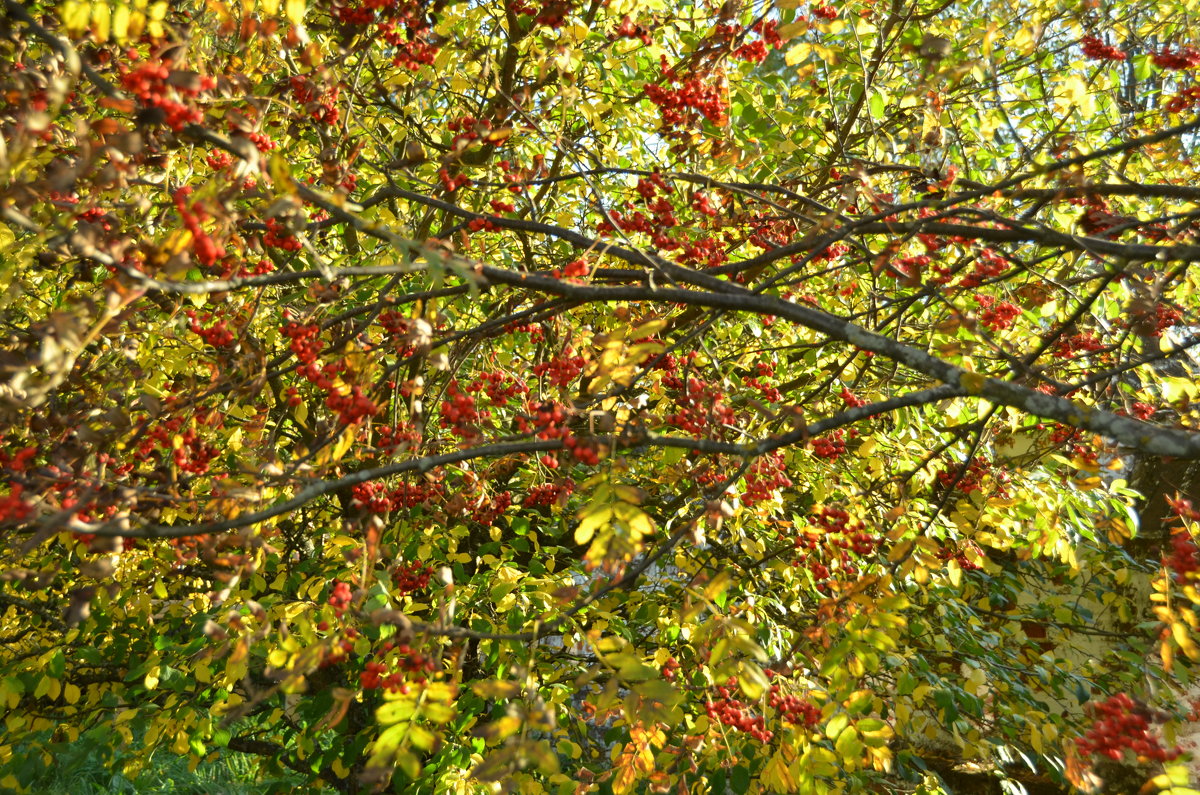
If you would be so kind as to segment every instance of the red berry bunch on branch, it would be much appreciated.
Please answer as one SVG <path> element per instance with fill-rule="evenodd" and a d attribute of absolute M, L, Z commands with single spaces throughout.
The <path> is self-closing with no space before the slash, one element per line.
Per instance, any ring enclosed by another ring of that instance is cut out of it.
<path fill-rule="evenodd" d="M 705 706 L 708 717 L 712 720 L 746 733 L 763 743 L 769 743 L 773 737 L 773 733 L 765 729 L 765 719 L 760 715 L 753 715 L 746 704 L 732 695 L 738 686 L 737 677 L 730 677 L 724 685 L 716 688 L 721 699 L 706 701 Z"/>
<path fill-rule="evenodd" d="M 150 118 L 164 124 L 179 133 L 187 124 L 200 124 L 203 120 L 203 114 L 196 106 L 194 100 L 216 87 L 215 78 L 200 76 L 194 72 L 173 69 L 165 62 L 156 58 L 143 61 L 137 50 L 129 49 L 126 56 L 133 67 L 123 66 L 124 73 L 120 81 L 122 88 L 136 98 Z"/>
<path fill-rule="evenodd" d="M 667 65 L 666 56 L 662 56 L 662 80 L 666 85 L 646 84 L 645 91 L 647 98 L 661 110 L 663 134 L 673 138 L 681 138 L 704 121 L 720 126 L 728 122 L 728 104 L 718 82 L 712 75 L 696 74 L 684 79 Z"/>
<path fill-rule="evenodd" d="M 1167 70 L 1180 70 L 1200 67 L 1200 49 L 1189 46 L 1174 51 L 1165 48 L 1151 57 L 1154 65 Z"/>
<path fill-rule="evenodd" d="M 1080 42 L 1084 56 L 1090 60 L 1103 61 L 1123 61 L 1127 59 L 1127 53 L 1114 46 L 1104 44 L 1098 37 L 1090 35 L 1082 38 Z"/>
<path fill-rule="evenodd" d="M 1165 762 L 1176 758 L 1183 752 L 1177 747 L 1169 749 L 1163 747 L 1159 738 L 1150 733 L 1152 724 L 1167 719 L 1166 715 L 1151 710 L 1124 693 L 1119 693 L 1091 707 L 1095 721 L 1084 737 L 1077 740 L 1078 749 L 1084 756 L 1100 755 L 1116 761 L 1122 761 L 1126 751 L 1132 752 L 1139 761 Z"/>
<path fill-rule="evenodd" d="M 778 711 L 780 719 L 794 725 L 810 728 L 818 724 L 821 718 L 821 709 L 810 701 L 794 695 L 784 694 L 778 684 L 772 684 L 769 689 L 768 696 L 768 702 L 770 706 Z"/>

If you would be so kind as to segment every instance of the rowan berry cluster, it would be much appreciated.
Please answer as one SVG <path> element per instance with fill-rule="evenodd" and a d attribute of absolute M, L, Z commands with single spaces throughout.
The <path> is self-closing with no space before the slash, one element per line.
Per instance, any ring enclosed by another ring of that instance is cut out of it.
<path fill-rule="evenodd" d="M 961 288 L 969 289 L 977 287 L 986 281 L 1001 276 L 1010 266 L 1005 259 L 990 248 L 983 248 L 978 253 L 973 270 L 960 281 Z"/>
<path fill-rule="evenodd" d="M 843 388 L 839 395 L 845 405 L 851 408 L 861 407 L 866 405 L 867 401 L 860 398 L 855 395 L 847 388 Z"/>
<path fill-rule="evenodd" d="M 1172 51 L 1165 48 L 1152 56 L 1152 62 L 1157 67 L 1170 70 L 1180 70 L 1200 67 L 1200 49 L 1189 46 L 1176 51 Z"/>
<path fill-rule="evenodd" d="M 950 466 L 939 471 L 936 478 L 943 489 L 955 489 L 964 495 L 984 489 L 985 478 L 991 477 L 995 495 L 1002 498 L 1007 495 L 1006 485 L 1010 479 L 1008 473 L 994 467 L 986 457 L 976 456 L 965 466 Z"/>
<path fill-rule="evenodd" d="M 812 257 L 813 261 L 822 262 L 829 262 L 849 252 L 850 248 L 845 244 L 838 243 L 825 246 L 818 251 L 813 253 Z"/>
<path fill-rule="evenodd" d="M 846 551 L 851 551 L 860 556 L 872 555 L 879 543 L 879 538 L 866 532 L 865 526 L 859 521 L 852 521 L 847 511 L 835 507 L 825 506 L 818 512 L 809 516 L 808 523 L 822 529 L 825 543 L 834 549 L 841 549 L 843 556 Z M 794 540 L 795 546 L 815 549 L 819 542 L 818 538 L 806 533 L 801 533 Z M 843 563 L 848 564 L 850 559 L 843 557 Z"/>
<path fill-rule="evenodd" d="M 303 245 L 277 218 L 271 218 L 266 221 L 267 230 L 263 236 L 263 244 L 267 246 L 281 249 L 287 251 L 299 251 Z"/>
<path fill-rule="evenodd" d="M 708 75 L 696 74 L 684 80 L 669 67 L 664 54 L 661 59 L 663 85 L 647 84 L 645 90 L 647 98 L 660 109 L 663 133 L 669 138 L 683 138 L 692 129 L 705 120 L 716 125 L 724 125 L 727 121 L 727 102 L 721 91 L 717 82 Z"/>
<path fill-rule="evenodd" d="M 938 550 L 937 556 L 940 560 L 947 561 L 954 560 L 962 571 L 972 571 L 982 569 L 982 564 L 976 561 L 976 559 L 968 555 L 966 550 L 951 546 L 944 546 Z M 968 542 L 970 547 L 978 554 L 979 549 L 977 546 Z"/>
<path fill-rule="evenodd" d="M 301 363 L 307 365 L 313 365 L 324 346 L 324 342 L 319 339 L 320 327 L 315 324 L 301 324 L 293 322 L 288 322 L 281 329 L 282 335 L 290 339 L 290 349 Z"/>
<path fill-rule="evenodd" d="M 308 116 L 321 123 L 328 126 L 336 124 L 340 116 L 340 112 L 336 106 L 340 93 L 340 86 L 335 85 L 331 90 L 321 90 L 312 81 L 301 75 L 293 75 L 288 82 L 296 101 L 303 105 Z"/>
<path fill-rule="evenodd" d="M 458 188 L 472 184 L 471 180 L 462 174 L 452 176 L 447 168 L 441 168 L 438 172 L 438 178 L 447 193 L 454 193 Z"/>
<path fill-rule="evenodd" d="M 481 410 L 477 407 L 475 399 L 470 393 L 461 390 L 458 380 L 452 380 L 448 386 L 441 407 L 439 427 L 450 428 L 453 434 L 463 439 L 472 439 L 479 435 L 475 426 L 482 420 L 490 416 L 490 412 L 485 409 Z"/>
<path fill-rule="evenodd" d="M 176 440 L 176 445 L 173 452 L 173 459 L 177 467 L 182 471 L 194 474 L 204 474 L 208 472 L 211 461 L 221 453 L 219 449 L 199 437 L 195 429 L 187 428 Z"/>
<path fill-rule="evenodd" d="M 241 136 L 246 138 L 253 143 L 258 150 L 264 153 L 269 152 L 277 148 L 278 144 L 266 134 L 258 131 L 248 131 L 234 128 L 234 132 Z"/>
<path fill-rule="evenodd" d="M 561 269 L 556 268 L 551 271 L 552 275 L 556 278 L 560 278 L 574 282 L 579 282 L 587 276 L 589 272 L 589 266 L 585 258 L 579 258 L 569 263 Z"/>
<path fill-rule="evenodd" d="M 200 124 L 203 120 L 203 114 L 191 101 L 216 87 L 216 80 L 211 77 L 203 77 L 191 72 L 173 69 L 161 60 L 153 59 L 142 61 L 138 52 L 132 48 L 125 53 L 128 61 L 137 65 L 132 68 L 121 66 L 125 71 L 120 80 L 122 88 L 137 99 L 142 106 L 161 117 L 161 122 L 177 133 L 188 124 Z"/>
<path fill-rule="evenodd" d="M 1074 358 L 1078 354 L 1086 355 L 1102 351 L 1105 346 L 1094 333 L 1078 333 L 1071 336 L 1060 339 L 1054 350 L 1054 355 L 1059 358 L 1066 359 Z"/>
<path fill-rule="evenodd" d="M 198 202 L 188 206 L 186 199 L 192 192 L 192 187 L 181 187 L 173 193 L 173 201 L 184 225 L 191 235 L 194 255 L 202 265 L 211 266 L 225 256 L 226 252 L 225 248 L 214 241 L 202 228 L 202 223 L 210 217 Z"/>
<path fill-rule="evenodd" d="M 726 404 L 724 392 L 716 386 L 696 377 L 687 378 L 686 385 L 682 378 L 672 375 L 663 377 L 662 383 L 666 388 L 680 393 L 675 398 L 678 409 L 664 418 L 666 424 L 695 435 L 704 435 L 712 433 L 718 436 L 724 436 L 727 429 L 736 423 L 736 414 L 734 409 Z"/>
<path fill-rule="evenodd" d="M 392 576 L 396 590 L 401 594 L 408 594 L 425 589 L 428 585 L 434 569 L 430 566 L 413 561 L 402 565 L 395 569 Z"/>
<path fill-rule="evenodd" d="M 343 615 L 351 602 L 352 596 L 352 591 L 349 584 L 341 581 L 335 581 L 327 601 L 334 609 L 335 613 L 339 616 Z"/>
<path fill-rule="evenodd" d="M 932 259 L 926 255 L 916 255 L 909 257 L 897 259 L 886 263 L 886 267 L 881 270 L 882 274 L 890 278 L 904 278 L 910 280 L 919 280 L 920 276 L 924 269 L 930 265 Z"/>
<path fill-rule="evenodd" d="M 724 685 L 716 688 L 721 698 L 715 701 L 711 700 L 705 702 L 706 711 L 709 718 L 722 724 L 744 732 L 764 743 L 770 742 L 773 737 L 773 733 L 765 729 L 765 719 L 760 715 L 756 716 L 751 713 L 748 705 L 731 695 L 738 685 L 737 677 L 730 677 Z"/>
<path fill-rule="evenodd" d="M 760 364 L 755 366 L 758 376 L 745 376 L 742 381 L 746 386 L 758 390 L 763 399 L 772 403 L 782 402 L 782 393 L 770 383 L 770 378 L 774 373 L 774 369 L 771 365 Z"/>
<path fill-rule="evenodd" d="M 563 438 L 564 447 L 569 451 L 576 461 L 587 466 L 594 466 L 598 464 L 600 459 L 600 452 L 596 442 L 581 439 L 573 434 L 567 433 Z"/>
<path fill-rule="evenodd" d="M 1196 578 L 1196 573 L 1200 571 L 1200 550 L 1191 536 L 1186 529 L 1178 529 L 1170 535 L 1171 552 L 1163 561 L 1163 565 L 1171 571 L 1177 584 L 1185 584 L 1191 582 Z"/>
<path fill-rule="evenodd" d="M 1123 692 L 1091 706 L 1095 721 L 1084 737 L 1077 739 L 1078 750 L 1085 756 L 1101 755 L 1120 762 L 1127 751 L 1131 751 L 1139 761 L 1165 762 L 1177 758 L 1183 752 L 1177 747 L 1169 749 L 1163 747 L 1159 739 L 1150 732 L 1152 723 L 1167 719 L 1166 715 L 1152 711 Z"/>
<path fill-rule="evenodd" d="M 489 371 L 480 374 L 476 380 L 467 385 L 467 391 L 473 393 L 483 391 L 495 406 L 501 406 L 516 396 L 528 394 L 529 390 L 523 379 L 498 371 Z"/>
<path fill-rule="evenodd" d="M 472 511 L 471 517 L 473 521 L 485 526 L 491 526 L 513 503 L 511 491 L 504 491 L 492 498 L 484 498 Z"/>
<path fill-rule="evenodd" d="M 661 671 L 664 678 L 668 681 L 674 681 L 681 666 L 674 657 L 669 657 L 662 667 Z"/>
<path fill-rule="evenodd" d="M 1082 38 L 1080 42 L 1084 56 L 1090 60 L 1105 61 L 1123 61 L 1127 59 L 1127 53 L 1114 46 L 1104 44 L 1098 37 L 1090 35 Z"/>
<path fill-rule="evenodd" d="M 566 499 L 575 490 L 575 483 L 571 480 L 566 480 L 559 483 L 549 483 L 536 486 L 530 489 L 522 503 L 522 507 L 547 507 L 564 503 Z"/>
<path fill-rule="evenodd" d="M 32 514 L 33 506 L 23 498 L 24 486 L 19 483 L 9 482 L 9 494 L 0 497 L 0 522 L 20 522 L 26 520 Z"/>
<path fill-rule="evenodd" d="M 993 331 L 1000 331 L 1010 328 L 1023 311 L 1018 306 L 1006 301 L 998 301 L 995 297 L 977 293 L 974 297 L 976 302 L 984 311 L 979 318 L 984 326 Z"/>
<path fill-rule="evenodd" d="M 1155 415 L 1156 411 L 1155 406 L 1139 401 L 1132 404 L 1129 414 L 1142 421 L 1148 421 Z"/>
<path fill-rule="evenodd" d="M 682 244 L 680 254 L 677 261 L 685 267 L 702 268 L 718 268 L 728 260 L 725 244 L 717 238 L 710 236 L 706 236 Z"/>
<path fill-rule="evenodd" d="M 786 474 L 786 464 L 782 451 L 776 451 L 757 458 L 745 474 L 746 489 L 741 499 L 746 506 L 751 506 L 769 499 L 776 490 L 792 487 L 793 482 Z"/>
<path fill-rule="evenodd" d="M 198 335 L 208 344 L 219 349 L 231 346 L 236 338 L 228 328 L 224 320 L 219 320 L 210 326 L 206 327 L 202 324 L 212 319 L 212 313 L 205 313 L 202 320 L 195 310 L 188 309 L 185 313 L 189 320 L 189 327 L 192 332 Z"/>
<path fill-rule="evenodd" d="M 839 11 L 832 6 L 827 4 L 817 5 L 811 8 L 812 16 L 830 21 L 837 18 Z"/>
<path fill-rule="evenodd" d="M 779 712 L 779 716 L 783 721 L 799 726 L 810 728 L 818 724 L 821 719 L 821 709 L 810 701 L 793 695 L 783 693 L 779 685 L 773 683 L 768 690 L 768 705 Z M 767 674 L 774 674 L 771 670 Z"/>
<path fill-rule="evenodd" d="M 845 433 L 842 429 L 838 429 L 825 436 L 815 438 L 811 440 L 812 453 L 821 459 L 836 460 L 846 452 Z"/>
<path fill-rule="evenodd" d="M 639 39 L 647 46 L 651 44 L 653 40 L 648 29 L 640 24 L 635 24 L 629 15 L 626 15 L 619 24 L 612 34 L 612 38 L 622 38 Z"/>
<path fill-rule="evenodd" d="M 533 374 L 539 378 L 546 377 L 553 385 L 565 388 L 577 377 L 581 374 L 587 361 L 580 355 L 575 354 L 573 348 L 568 345 L 561 354 L 546 362 L 541 362 L 533 366 Z"/>
<path fill-rule="evenodd" d="M 363 394 L 362 388 L 355 385 L 337 391 L 330 383 L 325 403 L 327 407 L 338 414 L 340 422 L 344 425 L 356 424 L 369 417 L 378 414 L 380 410 L 372 399 Z"/>
<path fill-rule="evenodd" d="M 1200 105 L 1200 85 L 1196 85 L 1182 90 L 1179 94 L 1169 100 L 1164 107 L 1167 112 L 1172 113 L 1181 113 L 1196 105 Z"/>

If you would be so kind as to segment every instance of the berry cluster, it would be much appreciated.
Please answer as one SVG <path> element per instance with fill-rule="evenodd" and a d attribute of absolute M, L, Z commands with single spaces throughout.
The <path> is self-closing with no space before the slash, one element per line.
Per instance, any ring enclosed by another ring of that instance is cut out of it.
<path fill-rule="evenodd" d="M 149 114 L 176 132 L 181 131 L 186 124 L 200 124 L 203 120 L 203 115 L 190 100 L 194 100 L 202 94 L 215 88 L 217 82 L 211 77 L 203 77 L 192 72 L 171 69 L 167 64 L 157 59 L 150 59 L 140 63 L 123 74 L 120 81 L 123 89 L 134 96 Z M 130 49 L 127 53 L 128 60 L 135 63 L 141 59 L 136 50 Z"/>
<path fill-rule="evenodd" d="M 768 696 L 769 706 L 778 711 L 780 719 L 794 725 L 810 728 L 818 724 L 821 718 L 821 709 L 810 701 L 790 694 L 783 694 L 778 684 L 772 684 L 769 689 Z"/>
<path fill-rule="evenodd" d="M 1165 110 L 1170 113 L 1181 113 L 1196 105 L 1200 105 L 1200 85 L 1195 85 L 1183 90 L 1177 95 L 1169 100 L 1165 106 Z"/>
<path fill-rule="evenodd" d="M 553 385 L 564 388 L 583 372 L 586 361 L 582 356 L 575 354 L 572 346 L 567 346 L 561 355 L 554 358 L 547 362 L 541 362 L 533 366 L 533 374 L 539 378 L 546 377 Z"/>
<path fill-rule="evenodd" d="M 477 423 L 490 416 L 489 410 L 478 410 L 474 396 L 461 390 L 458 380 L 452 380 L 448 386 L 445 397 L 441 405 L 440 426 L 444 428 L 450 428 L 455 435 L 463 439 L 472 439 L 478 436 Z"/>
<path fill-rule="evenodd" d="M 653 40 L 647 28 L 639 24 L 635 24 L 629 15 L 626 15 L 614 31 L 611 38 L 622 38 L 639 39 L 646 45 L 650 45 Z"/>
<path fill-rule="evenodd" d="M 567 480 L 560 483 L 549 483 L 532 487 L 522 503 L 522 507 L 547 507 L 565 504 L 566 499 L 575 490 L 575 483 L 571 480 Z"/>
<path fill-rule="evenodd" d="M 962 571 L 970 571 L 979 570 L 983 568 L 981 563 L 977 562 L 977 556 L 981 554 L 979 547 L 971 542 L 967 542 L 967 549 L 950 546 L 944 546 L 938 550 L 937 556 L 940 560 L 947 561 L 954 560 Z"/>
<path fill-rule="evenodd" d="M 414 71 L 425 65 L 432 65 L 440 48 L 434 43 L 432 26 L 429 21 L 424 3 L 414 0 L 403 2 L 399 0 L 341 0 L 334 5 L 331 14 L 335 20 L 345 25 L 366 26 L 375 23 L 377 27 L 377 35 L 393 49 L 393 65 Z"/>
<path fill-rule="evenodd" d="M 315 324 L 301 324 L 294 322 L 289 322 L 281 328 L 282 335 L 290 339 L 290 349 L 301 363 L 307 365 L 313 365 L 324 346 L 324 342 L 319 339 L 320 327 Z"/>
<path fill-rule="evenodd" d="M 864 525 L 860 522 L 851 520 L 849 514 L 845 510 L 830 506 L 825 506 L 818 512 L 808 517 L 809 523 L 823 531 L 826 542 L 835 548 L 845 551 L 851 551 L 860 556 L 869 555 L 875 550 L 879 542 L 878 538 L 866 532 Z M 818 538 L 803 532 L 795 538 L 794 542 L 797 547 L 815 548 L 818 543 Z"/>
<path fill-rule="evenodd" d="M 436 671 L 436 663 L 432 657 L 412 649 L 406 644 L 395 645 L 393 641 L 388 641 L 383 644 L 381 651 L 385 654 L 394 650 L 399 655 L 393 663 L 400 669 L 389 673 L 391 666 L 379 661 L 368 661 L 364 666 L 364 670 L 360 675 L 360 684 L 364 690 L 385 688 L 393 692 L 406 694 L 410 691 L 406 679 L 408 673 L 418 674 L 413 683 L 423 683 L 427 675 Z"/>
<path fill-rule="evenodd" d="M 454 193 L 458 188 L 472 184 L 471 180 L 462 174 L 451 175 L 448 169 L 442 167 L 438 172 L 438 177 L 444 189 L 448 193 Z"/>
<path fill-rule="evenodd" d="M 1009 264 L 1005 259 L 990 248 L 984 248 L 979 251 L 973 270 L 962 279 L 960 283 L 963 288 L 968 289 L 978 287 L 986 281 L 1000 276 L 1009 268 Z"/>
<path fill-rule="evenodd" d="M 271 218 L 266 221 L 267 230 L 263 236 L 263 244 L 267 246 L 281 249 L 287 251 L 299 251 L 303 245 L 277 218 Z"/>
<path fill-rule="evenodd" d="M 210 217 L 198 202 L 188 206 L 186 199 L 192 192 L 192 187 L 181 187 L 173 193 L 173 201 L 185 227 L 191 235 L 194 255 L 199 262 L 206 266 L 211 266 L 226 255 L 226 249 L 214 241 L 202 228 L 202 223 Z"/>
<path fill-rule="evenodd" d="M 556 278 L 560 278 L 572 282 L 581 282 L 588 274 L 590 270 L 587 261 L 583 258 L 579 258 L 569 263 L 561 269 L 556 268 L 551 271 L 552 275 Z"/>
<path fill-rule="evenodd" d="M 1165 48 L 1151 57 L 1154 65 L 1164 69 L 1173 70 L 1180 70 L 1200 67 L 1200 49 L 1188 46 L 1176 51 L 1171 51 Z"/>
<path fill-rule="evenodd" d="M 730 695 L 737 687 L 737 679 L 731 676 L 724 685 L 716 688 L 721 698 L 716 701 L 706 701 L 705 706 L 708 717 L 712 720 L 744 732 L 764 743 L 770 742 L 773 737 L 773 733 L 765 729 L 765 720 L 761 715 L 755 716 L 748 711 L 748 705 Z"/>
<path fill-rule="evenodd" d="M 752 506 L 760 502 L 770 499 L 775 490 L 791 487 L 794 483 L 786 474 L 786 465 L 782 451 L 777 451 L 757 458 L 745 474 L 746 489 L 741 499 L 746 506 Z"/>
<path fill-rule="evenodd" d="M 845 433 L 842 429 L 838 429 L 825 436 L 812 439 L 811 443 L 813 454 L 820 458 L 835 460 L 846 452 Z"/>
<path fill-rule="evenodd" d="M 194 474 L 206 474 L 210 464 L 220 453 L 219 449 L 200 438 L 194 428 L 188 428 L 174 439 L 175 446 L 172 459 L 180 470 Z"/>
<path fill-rule="evenodd" d="M 491 526 L 512 504 L 512 494 L 508 491 L 504 491 L 492 498 L 485 498 L 473 509 L 471 517 L 473 521 L 485 526 Z"/>
<path fill-rule="evenodd" d="M 1098 37 L 1090 35 L 1082 38 L 1080 42 L 1084 56 L 1090 60 L 1107 61 L 1123 61 L 1127 59 L 1127 54 L 1123 51 L 1114 46 L 1104 44 Z"/>
<path fill-rule="evenodd" d="M 413 561 L 396 568 L 393 573 L 393 580 L 396 590 L 402 594 L 408 594 L 425 589 L 428 585 L 433 571 L 433 567 Z"/>
<path fill-rule="evenodd" d="M 1172 533 L 1170 538 L 1171 554 L 1163 560 L 1163 565 L 1171 571 L 1177 583 L 1185 584 L 1194 580 L 1197 572 L 1200 572 L 1200 551 L 1189 533 L 1185 530 L 1179 529 Z"/>
<path fill-rule="evenodd" d="M 646 84 L 645 91 L 647 98 L 660 109 L 664 134 L 671 138 L 683 138 L 704 120 L 716 125 L 727 124 L 727 101 L 719 87 L 719 83 L 708 75 L 696 74 L 684 80 L 668 66 L 665 54 L 661 58 L 662 78 L 666 85 Z"/>
<path fill-rule="evenodd" d="M 332 588 L 331 593 L 327 601 L 334 609 L 335 613 L 339 616 L 343 615 L 351 602 L 352 596 L 352 592 L 349 584 L 341 581 L 335 581 Z"/>
<path fill-rule="evenodd" d="M 1127 750 L 1132 751 L 1139 761 L 1165 762 L 1177 758 L 1183 752 L 1178 748 L 1166 749 L 1150 731 L 1152 722 L 1164 721 L 1168 716 L 1151 710 L 1124 693 L 1119 693 L 1097 704 L 1093 704 L 1091 710 L 1096 717 L 1095 721 L 1084 737 L 1077 740 L 1078 749 L 1084 756 L 1101 755 L 1116 761 L 1121 761 Z"/>
<path fill-rule="evenodd" d="M 867 401 L 860 398 L 855 395 L 847 388 L 843 388 L 839 395 L 845 405 L 851 408 L 861 407 L 866 405 Z"/>
<path fill-rule="evenodd" d="M 24 485 L 10 482 L 9 487 L 9 494 L 0 497 L 0 523 L 9 522 L 20 522 L 25 520 L 32 514 L 33 506 L 23 498 Z"/>
<path fill-rule="evenodd" d="M 980 317 L 982 324 L 993 331 L 1000 331 L 1010 328 L 1021 313 L 1021 309 L 1012 303 L 1005 301 L 998 301 L 995 297 L 977 293 L 974 297 L 976 302 L 984 311 Z"/>
<path fill-rule="evenodd" d="M 1054 355 L 1059 358 L 1066 359 L 1072 358 L 1081 353 L 1086 355 L 1102 351 L 1105 347 L 1096 335 L 1091 333 L 1079 333 L 1074 335 L 1060 339 L 1054 350 Z"/>
<path fill-rule="evenodd" d="M 336 124 L 340 116 L 336 103 L 340 95 L 340 86 L 335 85 L 332 90 L 326 91 L 321 90 L 317 85 L 302 75 L 293 75 L 289 81 L 289 85 L 296 100 L 303 105 L 308 116 L 317 121 L 327 126 Z"/>
<path fill-rule="evenodd" d="M 687 378 L 686 385 L 681 377 L 673 376 L 663 376 L 662 383 L 668 389 L 683 392 L 675 397 L 678 409 L 664 418 L 665 423 L 697 436 L 712 433 L 719 437 L 724 436 L 729 428 L 737 422 L 734 409 L 726 404 L 724 391 L 696 377 Z"/>
<path fill-rule="evenodd" d="M 233 333 L 222 319 L 210 326 L 205 327 L 195 310 L 188 309 L 185 313 L 189 320 L 189 327 L 192 332 L 198 335 L 208 344 L 215 348 L 226 348 L 232 345 L 235 338 Z M 203 318 L 204 323 L 212 319 L 212 313 L 206 313 Z"/>
<path fill-rule="evenodd" d="M 1008 495 L 1006 487 L 1010 479 L 1007 473 L 994 467 L 986 457 L 976 456 L 965 466 L 950 466 L 939 471 L 936 478 L 943 489 L 956 489 L 964 495 L 984 489 L 984 479 L 990 476 L 994 486 L 994 494 L 1002 498 Z"/>
<path fill-rule="evenodd" d="M 814 17 L 831 21 L 837 18 L 839 11 L 832 6 L 827 4 L 821 4 L 823 5 L 813 6 L 811 10 Z"/>

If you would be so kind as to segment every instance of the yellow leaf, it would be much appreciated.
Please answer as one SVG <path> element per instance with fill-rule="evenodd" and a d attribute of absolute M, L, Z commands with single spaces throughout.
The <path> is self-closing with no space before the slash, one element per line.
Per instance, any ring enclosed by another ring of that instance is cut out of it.
<path fill-rule="evenodd" d="M 286 5 L 286 15 L 291 22 L 298 25 L 302 23 L 306 10 L 306 5 L 305 0 L 287 0 Z"/>
<path fill-rule="evenodd" d="M 785 55 L 785 63 L 789 66 L 793 66 L 802 62 L 808 58 L 812 51 L 812 46 L 806 43 L 800 43 L 788 49 Z M 785 29 L 780 28 L 781 32 Z"/>
<path fill-rule="evenodd" d="M 576 544 L 581 545 L 588 543 L 599 528 L 606 526 L 613 516 L 613 507 L 606 506 L 591 511 L 582 517 L 580 523 L 576 529 L 574 536 Z"/>

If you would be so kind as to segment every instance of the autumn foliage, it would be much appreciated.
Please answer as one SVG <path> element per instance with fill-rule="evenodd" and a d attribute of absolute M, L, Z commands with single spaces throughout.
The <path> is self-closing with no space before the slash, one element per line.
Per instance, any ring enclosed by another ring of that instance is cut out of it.
<path fill-rule="evenodd" d="M 1186 2 L 633 2 L 629 0 L 291 0 L 4 3 L 0 18 L 0 530 L 0 789 L 33 789 L 67 745 L 138 770 L 158 751 L 200 760 L 249 754 L 260 771 L 343 792 L 939 792 L 1188 791 L 1192 679 L 1200 654 L 1200 355 L 1200 175 L 1192 158 L 1200 128 L 1200 43 Z"/>

